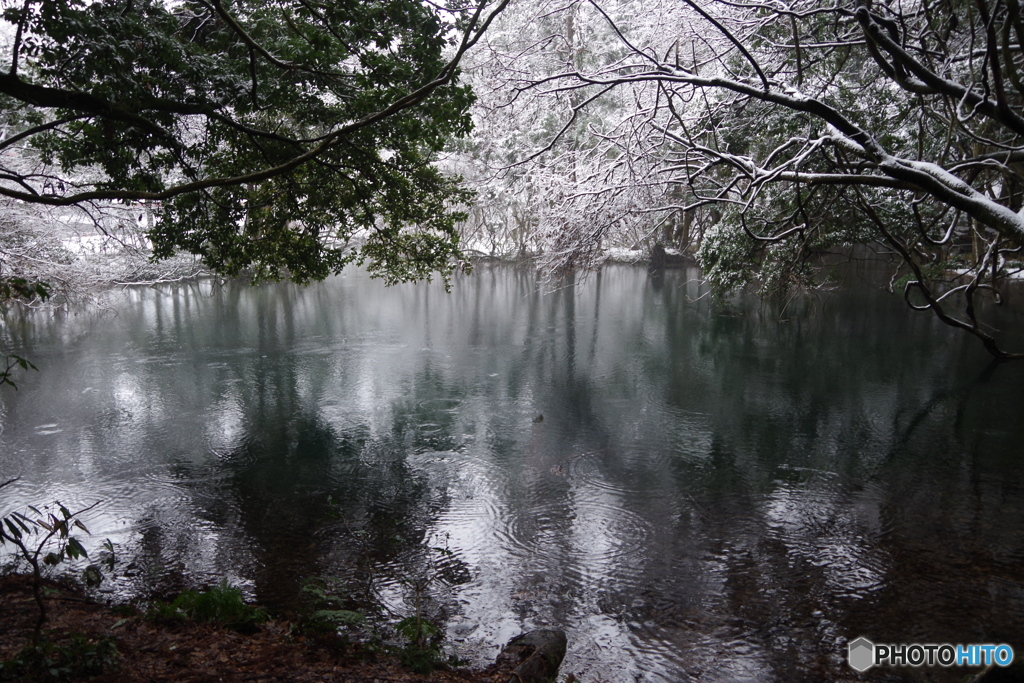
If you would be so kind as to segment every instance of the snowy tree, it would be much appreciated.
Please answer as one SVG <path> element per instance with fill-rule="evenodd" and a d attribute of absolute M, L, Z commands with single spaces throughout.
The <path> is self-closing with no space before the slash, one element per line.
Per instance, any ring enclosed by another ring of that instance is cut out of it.
<path fill-rule="evenodd" d="M 533 0 L 513 4 L 496 23 L 467 62 L 467 78 L 477 95 L 474 134 L 456 148 L 455 166 L 479 193 L 464 230 L 467 242 L 498 256 L 539 255 L 541 265 L 552 276 L 598 265 L 607 247 L 637 247 L 647 243 L 660 228 L 647 209 L 664 204 L 672 189 L 656 172 L 658 167 L 635 134 L 642 129 L 657 89 L 643 83 L 634 88 L 597 88 L 586 92 L 558 81 L 563 74 L 605 69 L 629 54 L 599 8 L 580 0 L 557 4 Z M 618 8 L 624 16 L 646 17 L 653 10 L 626 2 Z"/>
<path fill-rule="evenodd" d="M 110 286 L 176 280 L 206 273 L 200 263 L 190 255 L 182 255 L 156 263 L 152 260 L 152 246 L 146 235 L 157 219 L 152 204 L 98 201 L 68 206 L 52 206 L 0 196 L 0 277 L 8 282 L 43 283 L 46 296 L 41 298 L 37 289 L 31 288 L 0 293 L 0 301 L 16 300 L 25 305 L 39 305 L 45 297 L 47 304 L 60 306 L 88 302 L 96 303 Z M 41 160 L 37 151 L 23 145 L 8 145 L 3 154 L 6 168 L 16 170 L 24 178 L 32 178 L 48 195 L 60 191 L 61 180 Z M 11 132 L 5 130 L 0 140 L 6 139 Z"/>
<path fill-rule="evenodd" d="M 898 281 L 910 306 L 934 312 L 942 321 L 972 333 L 997 357 L 1015 356 L 1001 349 L 981 314 L 989 302 L 1000 303 L 1003 280 L 1019 270 L 1024 227 L 1021 163 L 1024 159 L 1024 82 L 1022 78 L 1024 23 L 1017 3 L 1000 0 L 880 3 L 852 0 L 825 5 L 809 0 L 761 2 L 678 2 L 672 11 L 637 5 L 631 13 L 616 3 L 589 2 L 617 39 L 611 59 L 531 79 L 534 92 L 557 92 L 583 102 L 599 93 L 629 92 L 641 124 L 617 132 L 616 145 L 634 159 L 634 165 L 676 189 L 648 208 L 679 216 L 716 207 L 700 245 L 700 261 L 711 281 L 723 288 L 755 281 L 773 290 L 813 282 L 809 259 L 824 248 L 878 241 L 899 256 L 906 269 Z"/>

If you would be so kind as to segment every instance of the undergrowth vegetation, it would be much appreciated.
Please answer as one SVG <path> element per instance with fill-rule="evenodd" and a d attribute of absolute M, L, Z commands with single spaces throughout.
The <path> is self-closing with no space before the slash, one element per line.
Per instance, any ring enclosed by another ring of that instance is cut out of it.
<path fill-rule="evenodd" d="M 89 533 L 79 517 L 97 504 L 73 512 L 59 503 L 41 510 L 31 506 L 0 518 L 0 542 L 13 547 L 16 562 L 7 569 L 14 572 L 20 562 L 28 565 L 38 614 L 30 643 L 11 659 L 0 662 L 0 680 L 73 680 L 116 671 L 119 655 L 114 641 L 109 636 L 97 639 L 73 634 L 65 641 L 57 642 L 42 628 L 47 619 L 46 599 L 51 589 L 44 582 L 44 569 L 52 570 L 66 561 L 88 558 L 85 547 L 71 532 L 75 529 Z M 307 581 L 302 591 L 306 605 L 290 631 L 296 636 L 310 636 L 346 651 L 357 642 L 359 652 L 393 657 L 418 674 L 428 674 L 436 668 L 465 664 L 443 650 L 444 630 L 426 610 L 431 584 L 442 577 L 444 570 L 433 553 L 449 560 L 453 553 L 446 548 L 429 548 L 428 573 L 418 579 L 401 581 L 413 595 L 412 614 L 400 614 L 373 600 L 358 602 L 342 581 L 320 578 Z M 247 603 L 242 589 L 223 579 L 219 584 L 200 590 L 185 590 L 172 600 L 152 602 L 145 611 L 145 617 L 155 622 L 174 623 L 200 622 L 211 623 L 246 634 L 256 633 L 270 617 L 267 611 Z M 93 588 L 102 582 L 102 569 L 112 571 L 117 561 L 112 542 L 105 541 L 100 564 L 90 564 L 80 576 L 85 585 Z M 110 609 L 129 618 L 138 614 L 133 606 L 121 605 Z"/>
<path fill-rule="evenodd" d="M 456 657 L 447 655 L 444 650 L 444 633 L 442 628 L 418 609 L 413 615 L 397 620 L 380 605 L 374 605 L 361 611 L 345 590 L 344 585 L 329 579 L 317 578 L 307 582 L 303 589 L 307 607 L 293 631 L 300 634 L 334 638 L 339 646 L 346 648 L 356 641 L 367 653 L 377 653 L 395 657 L 406 667 L 416 673 L 426 675 L 435 669 L 465 664 Z"/>
<path fill-rule="evenodd" d="M 72 634 L 66 643 L 55 643 L 44 637 L 26 646 L 12 659 L 0 662 L 0 681 L 72 681 L 115 672 L 119 668 L 120 654 L 113 639 L 108 637 L 90 638 L 80 634 Z"/>
<path fill-rule="evenodd" d="M 256 631 L 259 624 L 268 620 L 269 616 L 266 611 L 246 603 L 241 588 L 232 585 L 225 579 L 218 584 L 202 591 L 186 590 L 171 602 L 156 602 L 147 613 L 150 618 L 160 621 L 198 621 L 218 624 L 243 633 Z"/>

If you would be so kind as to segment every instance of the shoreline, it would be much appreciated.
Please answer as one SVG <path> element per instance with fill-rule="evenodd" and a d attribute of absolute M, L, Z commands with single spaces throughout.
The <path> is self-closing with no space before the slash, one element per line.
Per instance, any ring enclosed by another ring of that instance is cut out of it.
<path fill-rule="evenodd" d="M 68 580 L 45 580 L 49 617 L 43 628 L 44 643 L 36 651 L 47 650 L 52 658 L 74 650 L 82 668 L 66 663 L 51 665 L 50 670 L 67 671 L 54 678 L 19 675 L 10 664 L 29 644 L 38 612 L 32 597 L 31 576 L 12 573 L 0 576 L 0 630 L 6 637 L 0 641 L 0 680 L 74 680 L 84 679 L 114 683 L 140 683 L 144 681 L 231 681 L 294 682 L 342 680 L 360 683 L 383 682 L 408 683 L 421 682 L 504 683 L 509 677 L 509 669 L 493 665 L 483 670 L 442 666 L 427 674 L 418 674 L 402 665 L 396 656 L 331 633 L 303 633 L 295 622 L 271 618 L 252 633 L 241 633 L 219 625 L 195 621 L 171 621 L 149 617 L 134 607 L 97 602 Z"/>

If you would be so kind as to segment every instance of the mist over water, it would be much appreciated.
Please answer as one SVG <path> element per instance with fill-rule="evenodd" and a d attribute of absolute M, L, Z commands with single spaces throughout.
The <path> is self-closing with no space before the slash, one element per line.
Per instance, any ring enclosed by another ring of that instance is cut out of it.
<path fill-rule="evenodd" d="M 862 285 L 791 304 L 782 316 L 747 300 L 724 312 L 704 297 L 693 269 L 651 274 L 639 267 L 611 266 L 573 286 L 541 294 L 531 272 L 496 266 L 456 280 L 450 295 L 438 284 L 386 287 L 355 270 L 309 288 L 205 283 L 129 291 L 106 312 L 5 319 L 3 333 L 10 347 L 41 369 L 15 378 L 20 389 L 1 392 L 0 479 L 22 478 L 0 493 L 0 512 L 57 498 L 69 506 L 104 501 L 88 517 L 90 550 L 109 538 L 118 550 L 114 576 L 104 589 L 122 599 L 231 579 L 264 605 L 294 610 L 306 577 L 332 577 L 359 605 L 384 604 L 396 614 L 409 615 L 418 596 L 463 656 L 484 664 L 513 634 L 548 625 L 568 631 L 569 653 L 563 668 L 587 681 L 772 680 L 857 680 L 845 663 L 846 641 L 864 635 L 877 642 L 1006 643 L 1024 651 L 1024 363 L 991 366 L 979 344 L 877 289 Z M 964 670 L 902 670 L 900 676 L 959 681 Z"/>

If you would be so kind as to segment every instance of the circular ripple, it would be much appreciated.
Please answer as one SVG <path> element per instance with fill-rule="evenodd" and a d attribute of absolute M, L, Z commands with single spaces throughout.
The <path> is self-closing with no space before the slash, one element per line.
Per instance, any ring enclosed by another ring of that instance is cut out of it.
<path fill-rule="evenodd" d="M 518 559 L 526 566 L 543 566 L 555 568 L 575 585 L 591 584 L 614 574 L 620 578 L 625 574 L 632 574 L 642 569 L 642 562 L 637 561 L 653 534 L 653 526 L 643 517 L 611 502 L 586 500 L 542 505 L 511 511 L 496 531 L 509 554 Z"/>
<path fill-rule="evenodd" d="M 503 474 L 494 466 L 486 462 L 452 454 L 452 458 L 459 458 L 458 466 L 449 472 L 448 490 L 450 502 L 438 521 L 438 530 L 445 535 L 449 547 L 472 559 L 479 559 L 495 550 L 494 529 L 501 525 L 501 520 L 506 515 L 502 501 L 502 492 L 506 487 Z"/>
<path fill-rule="evenodd" d="M 603 489 L 617 493 L 642 492 L 645 488 L 636 481 L 636 470 L 624 471 L 620 462 L 609 466 L 609 460 L 616 458 L 609 450 L 593 450 L 573 456 L 569 462 L 568 471 L 574 482 Z"/>
<path fill-rule="evenodd" d="M 416 402 L 416 406 L 422 410 L 433 410 L 446 413 L 455 413 L 460 409 L 463 403 L 461 399 L 453 398 L 434 398 L 430 399 L 423 399 Z"/>

